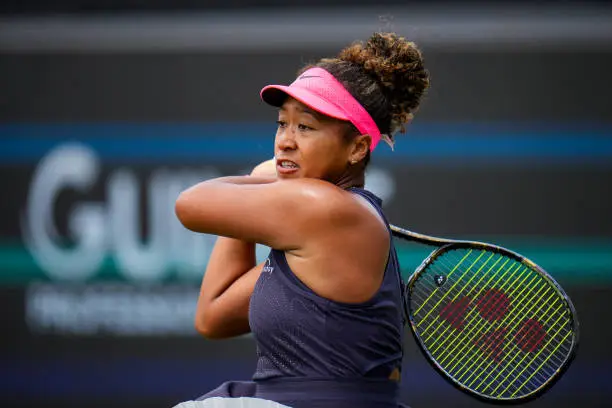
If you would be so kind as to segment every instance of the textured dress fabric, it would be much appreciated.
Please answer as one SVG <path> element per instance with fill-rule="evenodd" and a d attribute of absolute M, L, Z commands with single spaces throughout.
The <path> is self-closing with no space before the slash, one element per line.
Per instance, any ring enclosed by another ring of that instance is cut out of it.
<path fill-rule="evenodd" d="M 389 229 L 391 242 L 388 260 L 381 285 L 373 297 L 362 303 L 340 303 L 319 296 L 296 277 L 289 266 L 283 251 L 271 250 L 251 297 L 249 315 L 249 321 L 257 346 L 257 365 L 252 381 L 229 381 L 198 399 L 202 400 L 213 397 L 254 397 L 274 401 L 295 408 L 367 408 L 371 407 L 396 408 L 403 405 L 399 402 L 399 383 L 389 379 L 393 372 L 401 372 L 405 321 L 404 308 L 404 288 L 392 235 Z M 365 189 L 352 188 L 350 191 L 367 199 L 385 220 L 380 199 Z"/>

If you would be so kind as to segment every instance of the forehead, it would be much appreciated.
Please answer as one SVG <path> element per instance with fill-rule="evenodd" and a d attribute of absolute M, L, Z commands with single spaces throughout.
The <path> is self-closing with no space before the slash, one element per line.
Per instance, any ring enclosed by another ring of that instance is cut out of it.
<path fill-rule="evenodd" d="M 345 122 L 328 116 L 321 113 L 313 109 L 301 102 L 292 97 L 288 97 L 279 109 L 279 113 L 290 113 L 307 114 L 322 122 L 333 123 L 345 123 Z"/>

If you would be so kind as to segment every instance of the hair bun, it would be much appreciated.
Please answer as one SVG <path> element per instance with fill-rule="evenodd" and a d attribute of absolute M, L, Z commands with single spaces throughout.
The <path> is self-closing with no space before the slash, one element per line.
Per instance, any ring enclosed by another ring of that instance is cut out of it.
<path fill-rule="evenodd" d="M 394 33 L 374 33 L 366 43 L 357 42 L 342 50 L 337 58 L 343 61 L 358 65 L 363 69 L 366 74 L 375 79 L 389 103 L 391 111 L 393 132 L 404 130 L 404 124 L 410 120 L 418 107 L 422 96 L 429 86 L 429 73 L 424 67 L 424 62 L 420 51 L 414 43 L 410 42 Z"/>

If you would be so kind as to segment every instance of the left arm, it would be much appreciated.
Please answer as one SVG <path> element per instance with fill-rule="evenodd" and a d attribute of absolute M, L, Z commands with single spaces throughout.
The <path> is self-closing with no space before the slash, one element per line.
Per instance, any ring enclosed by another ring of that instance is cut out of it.
<path fill-rule="evenodd" d="M 248 318 L 249 301 L 256 282 L 262 269 L 262 265 L 255 266 L 255 243 L 227 237 L 218 237 L 210 257 L 202 282 L 196 310 L 195 323 L 196 330 L 205 337 L 211 339 L 226 338 L 248 333 L 250 329 Z M 276 178 L 275 160 L 269 160 L 257 166 L 251 173 L 249 181 L 254 182 L 255 178 L 269 177 Z M 244 178 L 238 182 L 248 182 Z"/>

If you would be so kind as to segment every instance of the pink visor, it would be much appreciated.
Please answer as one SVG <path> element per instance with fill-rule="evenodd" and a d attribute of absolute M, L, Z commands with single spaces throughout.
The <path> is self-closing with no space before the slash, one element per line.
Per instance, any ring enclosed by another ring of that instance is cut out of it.
<path fill-rule="evenodd" d="M 381 138 L 381 134 L 375 122 L 365 109 L 344 87 L 333 75 L 321 68 L 316 67 L 307 70 L 296 79 L 290 86 L 278 85 L 269 85 L 264 87 L 260 93 L 261 98 L 268 104 L 279 107 L 283 104 L 288 95 L 315 110 L 327 116 L 342 120 L 349 121 L 358 129 L 361 134 L 368 134 L 373 139 L 369 150 L 373 151 Z"/>

